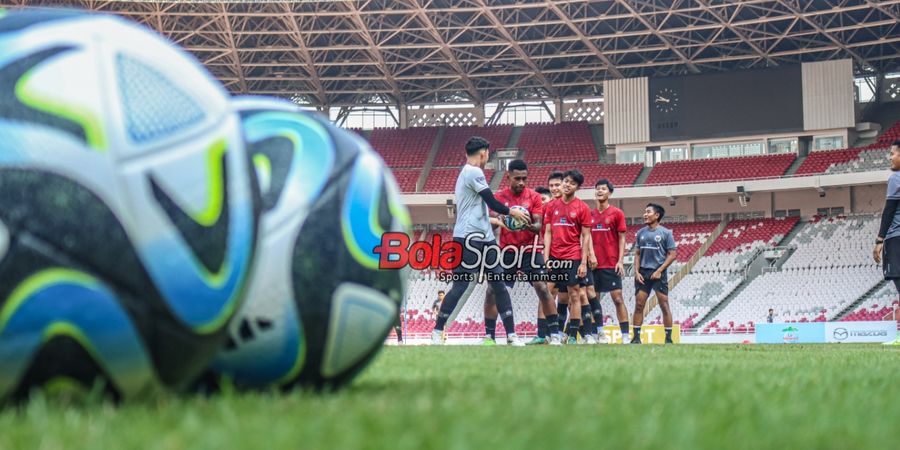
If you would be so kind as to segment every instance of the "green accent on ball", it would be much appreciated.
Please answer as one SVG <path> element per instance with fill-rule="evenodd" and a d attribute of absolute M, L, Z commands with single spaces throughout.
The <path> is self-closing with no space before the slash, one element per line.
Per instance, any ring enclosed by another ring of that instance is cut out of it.
<path fill-rule="evenodd" d="M 227 149 L 227 143 L 225 139 L 221 138 L 212 143 L 208 150 L 207 161 L 207 191 L 209 195 L 208 201 L 206 207 L 201 211 L 186 211 L 195 222 L 203 226 L 208 227 L 213 226 L 217 221 L 221 215 L 224 202 L 224 183 L 222 158 Z"/>
<path fill-rule="evenodd" d="M 91 357 L 96 362 L 102 365 L 102 359 L 88 338 L 84 334 L 79 327 L 69 322 L 63 321 L 58 321 L 52 323 L 44 329 L 42 341 L 45 344 L 55 337 L 63 336 L 68 337 L 76 341 Z"/>
<path fill-rule="evenodd" d="M 306 339 L 300 339 L 299 347 L 296 359 L 290 370 L 282 377 L 277 382 L 278 385 L 284 385 L 295 381 L 303 367 L 306 357 L 307 352 L 306 343 Z"/>
<path fill-rule="evenodd" d="M 207 205 L 203 211 L 186 212 L 196 223 L 209 228 L 218 221 L 222 213 L 225 200 L 224 183 L 223 157 L 227 150 L 227 142 L 225 138 L 221 138 L 213 142 L 208 150 L 207 161 L 207 190 L 210 194 Z M 232 266 L 227 257 L 217 273 L 212 273 L 192 254 L 195 264 L 205 283 L 210 287 L 219 288 L 224 285 L 232 271 Z M 195 327 L 194 331 L 200 334 L 207 334 L 217 332 L 231 317 L 237 306 L 238 302 L 230 301 L 217 317 L 201 326 Z"/>
<path fill-rule="evenodd" d="M 38 110 L 70 120 L 80 124 L 83 128 L 88 145 L 99 152 L 106 152 L 108 144 L 100 118 L 91 113 L 87 108 L 65 103 L 62 99 L 43 96 L 31 82 L 35 71 L 32 69 L 21 77 L 16 83 L 15 90 L 17 98 L 24 104 Z"/>
<path fill-rule="evenodd" d="M 96 279 L 81 272 L 68 269 L 58 268 L 53 268 L 41 271 L 29 277 L 17 286 L 9 296 L 2 310 L 0 310 L 0 330 L 3 330 L 10 319 L 28 297 L 47 286 L 57 283 L 67 283 L 80 285 L 88 287 L 92 287 L 98 283 Z"/>
<path fill-rule="evenodd" d="M 266 180 L 271 180 L 271 176 L 272 170 L 271 161 L 266 155 L 261 153 L 256 153 L 258 154 L 253 155 L 252 160 L 254 166 L 257 172 L 263 175 Z M 261 175 L 259 178 L 263 178 Z M 268 191 L 268 185 L 266 190 Z"/>

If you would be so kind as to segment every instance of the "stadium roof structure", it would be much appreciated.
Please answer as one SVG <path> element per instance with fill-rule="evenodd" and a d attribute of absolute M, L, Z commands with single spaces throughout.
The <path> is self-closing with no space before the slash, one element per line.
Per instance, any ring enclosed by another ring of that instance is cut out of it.
<path fill-rule="evenodd" d="M 24 6 L 63 5 L 116 13 L 148 25 L 192 52 L 234 93 L 274 94 L 321 107 L 373 103 L 413 104 L 498 102 L 534 99 L 576 98 L 602 95 L 602 80 L 644 76 L 655 77 L 765 67 L 851 57 L 857 75 L 880 75 L 900 69 L 900 0 L 876 1 L 854 0 L 751 0 L 742 2 L 714 0 L 617 0 L 613 1 L 453 0 L 283 1 L 196 1 L 164 2 L 76 0 L 0 0 L 0 4 Z"/>

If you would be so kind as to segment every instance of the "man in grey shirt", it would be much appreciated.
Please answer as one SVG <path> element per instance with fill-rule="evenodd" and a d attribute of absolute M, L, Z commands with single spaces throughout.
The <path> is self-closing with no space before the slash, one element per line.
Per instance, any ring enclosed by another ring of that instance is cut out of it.
<path fill-rule="evenodd" d="M 634 334 L 631 343 L 641 344 L 641 327 L 643 319 L 643 310 L 651 291 L 656 291 L 658 303 L 662 312 L 666 338 L 665 343 L 672 343 L 671 335 L 673 320 L 668 301 L 668 291 L 667 268 L 675 261 L 677 247 L 672 231 L 659 224 L 665 213 L 664 208 L 657 204 L 649 203 L 646 208 L 643 216 L 646 226 L 637 232 L 635 246 L 636 250 L 635 259 L 639 264 L 639 270 L 635 271 L 635 309 L 633 315 Z"/>
<path fill-rule="evenodd" d="M 884 278 L 893 282 L 898 291 L 900 291 L 900 140 L 896 140 L 892 144 L 889 157 L 892 173 L 888 182 L 885 205 L 883 210 L 880 227 L 873 252 L 873 257 L 876 263 L 881 263 L 883 258 L 883 268 Z M 900 337 L 895 340 L 885 344 L 894 345 L 900 345 Z"/>
<path fill-rule="evenodd" d="M 493 195 L 483 173 L 483 168 L 489 158 L 489 142 L 479 137 L 472 137 L 466 144 L 467 163 L 462 169 L 456 183 L 455 196 L 457 207 L 457 220 L 453 230 L 454 241 L 462 246 L 462 263 L 454 269 L 454 278 L 451 288 L 445 297 L 440 309 L 432 335 L 432 345 L 441 345 L 443 341 L 443 332 L 445 325 L 455 317 L 454 312 L 459 310 L 468 299 L 475 286 L 478 267 L 463 268 L 463 264 L 473 266 L 485 255 L 484 247 L 496 245 L 488 213 L 488 208 L 502 215 L 509 215 L 519 220 L 530 222 L 528 214 L 520 210 L 512 210 L 496 199 Z M 495 295 L 500 317 L 506 330 L 508 344 L 516 346 L 524 346 L 515 333 L 515 325 L 511 301 L 505 285 L 500 279 L 487 280 Z M 496 264 L 489 272 L 488 276 L 501 274 L 502 268 Z M 500 252 L 491 252 L 499 256 Z M 468 237 L 469 244 L 465 245 Z"/>

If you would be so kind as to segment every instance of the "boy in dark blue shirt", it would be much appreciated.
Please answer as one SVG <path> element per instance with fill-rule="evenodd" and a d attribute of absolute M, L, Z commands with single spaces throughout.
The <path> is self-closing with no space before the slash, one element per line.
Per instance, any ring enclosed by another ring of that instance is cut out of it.
<path fill-rule="evenodd" d="M 639 268 L 635 273 L 635 298 L 636 302 L 633 317 L 634 334 L 631 343 L 636 344 L 641 344 L 641 329 L 644 313 L 644 307 L 651 291 L 655 291 L 662 314 L 665 331 L 665 343 L 673 343 L 671 337 L 673 319 L 668 302 L 668 286 L 667 269 L 675 260 L 677 247 L 672 231 L 659 224 L 665 213 L 664 208 L 657 204 L 649 203 L 646 208 L 643 217 L 646 226 L 638 231 L 636 235 L 636 247 L 635 260 Z"/>

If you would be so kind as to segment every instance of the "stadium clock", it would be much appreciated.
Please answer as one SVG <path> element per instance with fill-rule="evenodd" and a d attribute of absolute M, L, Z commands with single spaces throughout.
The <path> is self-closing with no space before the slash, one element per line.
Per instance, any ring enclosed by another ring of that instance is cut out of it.
<path fill-rule="evenodd" d="M 662 88 L 657 91 L 653 98 L 653 102 L 658 111 L 665 113 L 670 113 L 675 112 L 678 107 L 679 98 L 678 97 L 678 93 L 674 90 L 670 88 Z"/>

